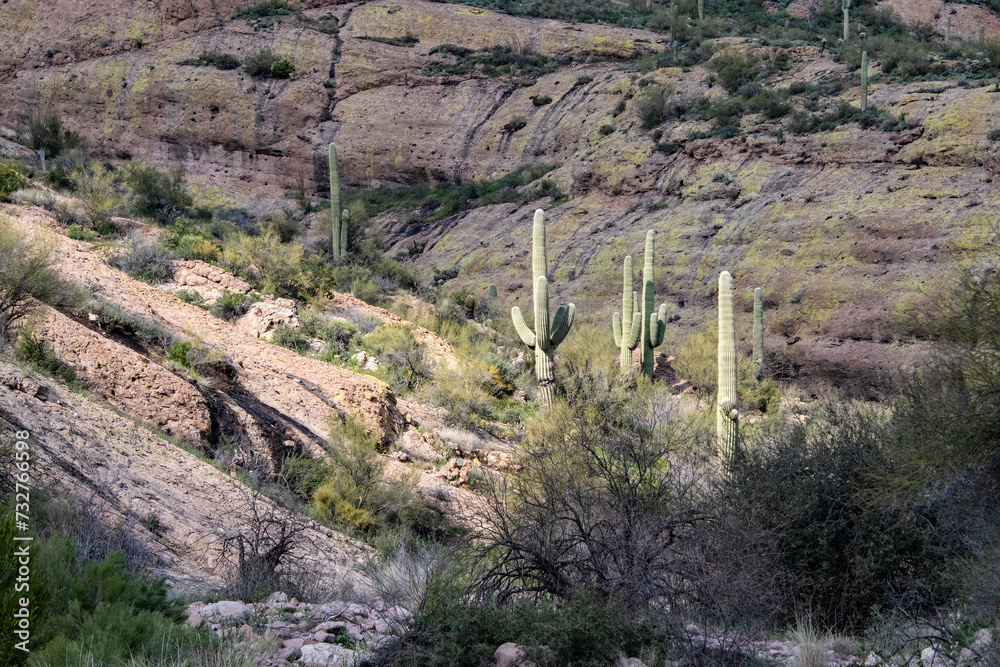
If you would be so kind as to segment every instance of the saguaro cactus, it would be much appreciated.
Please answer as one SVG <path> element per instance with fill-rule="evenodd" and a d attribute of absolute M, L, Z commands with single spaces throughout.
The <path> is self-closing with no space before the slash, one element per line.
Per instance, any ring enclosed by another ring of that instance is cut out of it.
<path fill-rule="evenodd" d="M 733 313 L 733 282 L 729 272 L 723 271 L 719 278 L 718 313 L 719 317 L 718 367 L 717 436 L 719 452 L 728 464 L 734 456 L 738 433 L 736 357 L 735 333 Z"/>
<path fill-rule="evenodd" d="M 655 235 L 654 231 L 648 230 L 646 238 L 643 277 L 642 328 L 641 341 L 641 367 L 642 373 L 652 378 L 654 370 L 654 350 L 662 343 L 665 331 L 666 304 L 661 304 L 658 313 L 654 311 L 654 243 Z"/>
<path fill-rule="evenodd" d="M 984 25 L 981 24 L 979 28 L 979 45 L 981 50 L 985 48 L 985 36 Z"/>
<path fill-rule="evenodd" d="M 699 20 L 702 21 L 704 20 L 704 0 L 698 0 L 698 12 Z"/>
<path fill-rule="evenodd" d="M 863 112 L 867 111 L 868 105 L 868 56 L 867 51 L 864 51 L 862 55 L 861 74 L 861 111 Z"/>
<path fill-rule="evenodd" d="M 754 363 L 758 365 L 756 375 L 759 382 L 763 374 L 763 359 L 764 355 L 763 344 L 763 323 L 762 319 L 763 313 L 762 292 L 760 287 L 754 289 L 754 316 L 752 342 Z"/>
<path fill-rule="evenodd" d="M 849 10 L 852 0 L 842 0 L 843 24 L 843 39 L 845 43 L 849 40 Z"/>
<path fill-rule="evenodd" d="M 529 348 L 535 350 L 536 374 L 539 384 L 541 408 L 550 408 L 554 398 L 553 358 L 555 349 L 564 339 L 571 328 L 575 313 L 575 307 L 572 303 L 567 306 L 559 306 L 550 327 L 549 316 L 547 278 L 547 263 L 545 249 L 544 212 L 539 209 L 535 211 L 533 225 L 533 261 L 532 259 L 534 314 L 534 332 L 527 326 L 519 308 L 515 306 L 512 310 L 513 323 L 520 338 Z"/>
<path fill-rule="evenodd" d="M 487 298 L 489 303 L 492 304 L 498 297 L 497 288 L 495 284 L 491 283 L 488 290 L 488 296 Z"/>
<path fill-rule="evenodd" d="M 945 44 L 948 45 L 951 40 L 951 33 L 952 19 L 950 15 L 947 18 L 946 26 L 945 39 Z"/>
<path fill-rule="evenodd" d="M 347 246 L 347 211 L 341 209 L 341 200 L 337 162 L 336 143 L 329 143 L 329 163 L 331 200 L 332 236 L 331 250 L 333 258 L 339 260 L 346 254 Z"/>
<path fill-rule="evenodd" d="M 632 352 L 639 343 L 642 326 L 642 315 L 638 308 L 638 294 L 632 290 L 632 256 L 626 256 L 624 260 L 623 277 L 622 313 L 613 313 L 613 332 L 615 345 L 620 348 L 620 370 L 623 375 L 630 373 L 632 365 Z"/>

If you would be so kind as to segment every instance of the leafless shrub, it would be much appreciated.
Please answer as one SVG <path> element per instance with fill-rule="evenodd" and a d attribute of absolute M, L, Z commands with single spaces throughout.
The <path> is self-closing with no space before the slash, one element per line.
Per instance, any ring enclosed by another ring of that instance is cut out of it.
<path fill-rule="evenodd" d="M 233 489 L 242 497 L 237 506 L 219 518 L 213 535 L 221 541 L 220 562 L 225 570 L 223 574 L 228 583 L 226 593 L 245 600 L 257 599 L 274 591 L 290 589 L 295 580 L 296 570 L 302 567 L 305 560 L 300 547 L 308 539 L 306 522 L 276 505 L 257 490 L 234 483 Z"/>

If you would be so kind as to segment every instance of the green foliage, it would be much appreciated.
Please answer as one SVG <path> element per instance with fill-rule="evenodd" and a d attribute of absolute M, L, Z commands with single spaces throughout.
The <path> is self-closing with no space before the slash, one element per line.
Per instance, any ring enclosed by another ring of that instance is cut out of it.
<path fill-rule="evenodd" d="M 666 106 L 667 100 L 673 93 L 672 85 L 654 84 L 643 87 L 635 99 L 635 105 L 644 129 L 651 129 L 661 124 L 667 117 Z"/>
<path fill-rule="evenodd" d="M 140 237 L 132 237 L 129 242 L 124 252 L 113 254 L 108 263 L 138 280 L 152 284 L 156 284 L 168 281 L 174 274 L 173 255 L 169 249 L 156 243 L 148 242 Z"/>
<path fill-rule="evenodd" d="M 191 354 L 193 346 L 191 342 L 184 340 L 177 342 L 170 346 L 167 356 L 169 360 L 183 367 L 188 367 L 191 363 Z"/>
<path fill-rule="evenodd" d="M 287 3 L 277 0 L 267 0 L 238 11 L 231 15 L 231 19 L 238 19 L 257 20 L 269 17 L 280 16 L 290 16 L 299 14 L 301 10 Z"/>
<path fill-rule="evenodd" d="M 300 277 L 304 247 L 297 241 L 283 244 L 277 231 L 269 227 L 256 236 L 241 233 L 228 240 L 223 252 L 222 263 L 231 271 L 241 275 L 257 285 L 266 293 L 284 295 L 294 292 L 296 280 Z M 251 265 L 255 268 L 256 272 L 249 271 Z"/>
<path fill-rule="evenodd" d="M 193 199 L 184 186 L 183 170 L 179 168 L 168 174 L 161 172 L 155 167 L 141 162 L 131 162 L 121 170 L 121 179 L 130 193 L 134 213 L 151 217 L 162 224 L 173 220 L 181 213 L 193 205 Z"/>
<path fill-rule="evenodd" d="M 177 341 L 177 337 L 172 333 L 149 319 L 125 309 L 98 296 L 92 296 L 74 307 L 78 316 L 85 317 L 92 315 L 96 316 L 95 324 L 106 333 L 136 338 L 149 345 L 155 345 L 163 349 L 164 354 Z"/>
<path fill-rule="evenodd" d="M 24 186 L 27 181 L 11 161 L 4 160 L 0 160 L 0 201 L 8 201 L 10 194 Z"/>
<path fill-rule="evenodd" d="M 383 326 L 382 328 L 364 337 L 364 346 L 373 351 L 383 368 L 391 385 L 398 390 L 407 390 L 415 387 L 431 376 L 425 357 L 424 347 L 416 340 L 411 329 L 404 325 Z"/>
<path fill-rule="evenodd" d="M 325 469 L 314 466 L 305 467 L 300 474 L 298 482 L 302 490 L 314 485 L 312 511 L 320 519 L 337 521 L 362 533 L 372 535 L 385 529 L 399 527 L 413 528 L 420 532 L 437 525 L 437 516 L 427 508 L 408 480 L 386 476 L 386 461 L 378 455 L 378 441 L 366 431 L 363 422 L 347 417 L 343 423 L 335 423 L 331 429 L 330 445 L 331 465 Z M 328 477 L 319 484 L 316 479 L 324 473 L 329 473 Z"/>
<path fill-rule="evenodd" d="M 230 54 L 205 50 L 198 57 L 180 61 L 178 64 L 185 66 L 213 66 L 221 70 L 231 70 L 240 67 L 241 62 Z"/>
<path fill-rule="evenodd" d="M 276 328 L 273 333 L 272 342 L 276 345 L 288 348 L 304 355 L 309 351 L 310 347 L 308 338 L 297 329 L 292 327 L 282 325 Z"/>
<path fill-rule="evenodd" d="M 30 329 L 23 329 L 20 335 L 18 345 L 18 356 L 45 372 L 68 384 L 75 381 L 76 375 L 72 368 L 57 359 L 51 346 L 37 339 Z"/>
<path fill-rule="evenodd" d="M 52 268 L 53 260 L 51 248 L 43 238 L 30 239 L 18 229 L 14 228 L 7 216 L 0 214 L 0 343 L 7 341 L 12 325 L 33 312 L 36 301 L 52 303 L 58 302 L 66 292 L 66 288 Z"/>
<path fill-rule="evenodd" d="M 182 289 L 175 292 L 173 295 L 183 302 L 203 308 L 206 307 L 204 298 L 202 297 L 200 293 L 194 290 Z"/>
<path fill-rule="evenodd" d="M 718 73 L 719 81 L 730 93 L 734 93 L 742 86 L 756 80 L 761 75 L 761 66 L 760 59 L 752 53 L 744 53 L 734 49 L 726 49 L 714 57 L 708 62 L 707 67 Z"/>
<path fill-rule="evenodd" d="M 34 664 L 78 665 L 99 664 L 111 667 L 125 667 L 137 660 L 161 658 L 165 649 L 182 654 L 204 647 L 215 646 L 215 640 L 210 634 L 183 627 L 184 609 L 179 599 L 168 600 L 166 587 L 162 580 L 154 581 L 125 570 L 123 553 L 114 551 L 101 562 L 89 562 L 78 557 L 77 550 L 67 538 L 52 537 L 40 549 L 35 564 L 51 594 L 47 610 L 48 620 L 43 633 L 35 637 L 40 648 L 31 652 Z"/>
<path fill-rule="evenodd" d="M 251 77 L 283 79 L 288 78 L 294 71 L 294 67 L 287 59 L 283 59 L 268 49 L 264 49 L 246 57 L 243 63 L 244 69 Z"/>
<path fill-rule="evenodd" d="M 431 189 L 426 185 L 404 188 L 375 188 L 354 193 L 354 197 L 362 202 L 365 213 L 370 217 L 385 211 L 419 211 L 423 220 L 435 221 L 472 208 L 501 203 L 518 203 L 535 200 L 545 196 L 557 197 L 559 193 L 554 184 L 546 179 L 535 183 L 553 169 L 554 165 L 538 164 L 522 167 L 498 179 L 489 181 L 477 181 L 461 184 L 442 183 Z M 536 186 L 528 188 L 531 183 Z"/>
<path fill-rule="evenodd" d="M 260 297 L 254 293 L 246 294 L 235 293 L 223 288 L 222 293 L 208 309 L 215 316 L 228 321 L 233 321 L 243 316 L 250 308 L 252 304 L 260 302 Z"/>
<path fill-rule="evenodd" d="M 496 46 L 477 51 L 449 44 L 443 44 L 430 49 L 429 55 L 439 57 L 429 60 L 423 67 L 423 73 L 430 76 L 445 74 L 463 76 L 479 73 L 492 77 L 508 76 L 526 81 L 532 81 L 545 74 L 555 71 L 558 65 L 557 61 L 524 48 L 513 49 L 508 46 Z"/>
<path fill-rule="evenodd" d="M 504 130 L 508 133 L 514 133 L 526 126 L 527 122 L 524 116 L 518 115 L 513 115 L 504 126 Z"/>
<path fill-rule="evenodd" d="M 542 665 L 577 665 L 584 667 L 613 664 L 620 655 L 638 655 L 642 647 L 652 644 L 662 646 L 666 641 L 654 628 L 621 609 L 586 598 L 564 601 L 545 598 L 501 604 L 494 598 L 468 597 L 460 582 L 448 581 L 443 577 L 432 581 L 426 605 L 407 634 L 382 648 L 374 660 L 377 665 L 393 664 L 408 667 L 476 667 L 490 663 L 497 647 L 506 642 L 514 642 L 529 648 L 528 658 Z"/>
<path fill-rule="evenodd" d="M 125 207 L 126 199 L 120 191 L 114 175 L 109 169 L 99 162 L 92 162 L 74 170 L 71 176 L 79 197 L 83 202 L 83 207 L 85 215 L 96 230 L 101 233 L 108 229 L 111 217 L 119 212 Z"/>
<path fill-rule="evenodd" d="M 14 614 L 22 615 L 21 599 L 28 600 L 29 624 L 28 632 L 30 640 L 26 645 L 33 650 L 38 644 L 35 636 L 40 628 L 44 627 L 46 603 L 48 599 L 48 590 L 37 567 L 32 567 L 27 581 L 18 582 L 19 550 L 26 545 L 31 563 L 37 563 L 39 552 L 38 544 L 15 541 L 15 537 L 22 534 L 16 529 L 15 512 L 5 504 L 0 506 L 0 615 L 0 663 L 13 667 L 27 664 L 30 653 L 15 647 L 23 638 L 15 635 L 19 620 Z M 13 458 L 13 450 L 9 455 Z"/>

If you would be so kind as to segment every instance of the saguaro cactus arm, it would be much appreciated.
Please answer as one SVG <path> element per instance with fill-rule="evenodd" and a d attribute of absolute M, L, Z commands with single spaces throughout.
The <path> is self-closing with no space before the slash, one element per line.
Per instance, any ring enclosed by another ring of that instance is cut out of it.
<path fill-rule="evenodd" d="M 513 323 L 516 331 L 524 344 L 531 349 L 535 349 L 536 343 L 536 338 L 535 334 L 527 325 L 519 307 L 515 306 L 511 311 Z"/>
<path fill-rule="evenodd" d="M 559 306 L 553 320 L 552 331 L 550 335 L 550 343 L 553 348 L 558 346 L 565 338 L 569 333 L 575 314 L 575 304 L 569 304 L 566 306 Z"/>

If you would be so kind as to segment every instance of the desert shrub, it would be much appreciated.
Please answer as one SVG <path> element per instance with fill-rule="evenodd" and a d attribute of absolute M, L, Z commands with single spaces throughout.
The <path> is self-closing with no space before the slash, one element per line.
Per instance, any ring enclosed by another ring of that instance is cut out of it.
<path fill-rule="evenodd" d="M 344 317 L 356 326 L 359 333 L 363 335 L 368 335 L 382 327 L 383 323 L 381 319 L 375 315 L 356 308 L 351 308 L 345 312 Z"/>
<path fill-rule="evenodd" d="M 734 49 L 727 49 L 713 57 L 706 66 L 717 73 L 721 84 L 731 93 L 735 93 L 741 86 L 755 81 L 762 71 L 759 58 L 755 55 L 747 53 L 742 53 Z"/>
<path fill-rule="evenodd" d="M 41 190 L 32 188 L 27 190 L 23 189 L 17 190 L 11 193 L 9 197 L 10 201 L 17 204 L 26 205 L 38 206 L 50 211 L 56 210 L 56 198 L 51 194 Z"/>
<path fill-rule="evenodd" d="M 260 301 L 260 297 L 255 294 L 245 294 L 235 293 L 223 288 L 223 292 L 209 308 L 209 311 L 215 316 L 228 321 L 233 321 L 245 315 L 252 305 Z"/>
<path fill-rule="evenodd" d="M 304 336 L 323 339 L 333 347 L 327 351 L 336 350 L 336 354 L 343 353 L 348 351 L 359 332 L 358 327 L 348 320 L 339 318 L 329 318 L 306 308 L 299 308 L 299 318 L 301 330 Z"/>
<path fill-rule="evenodd" d="M 480 420 L 491 415 L 493 402 L 486 388 L 490 386 L 494 379 L 489 366 L 482 362 L 466 362 L 454 369 L 446 368 L 439 370 L 428 385 L 424 394 L 430 402 L 445 409 L 447 422 L 451 425 L 462 427 L 477 425 Z"/>
<path fill-rule="evenodd" d="M 277 294 L 285 294 L 294 289 L 294 282 L 300 273 L 304 248 L 296 241 L 285 244 L 281 243 L 280 238 L 275 230 L 269 228 L 256 237 L 240 233 L 234 238 L 229 240 L 223 253 L 223 265 L 235 255 L 239 257 L 238 261 L 256 266 L 256 274 L 249 274 L 244 268 L 243 275 L 258 283 L 263 292 Z M 230 264 L 227 268 L 233 269 L 238 268 Z"/>
<path fill-rule="evenodd" d="M 189 341 L 184 340 L 177 342 L 170 346 L 167 356 L 169 360 L 181 366 L 186 367 L 190 365 L 190 360 L 193 344 Z"/>
<path fill-rule="evenodd" d="M 221 70 L 230 70 L 238 68 L 242 63 L 230 54 L 207 51 L 203 51 L 197 58 L 187 59 L 180 62 L 177 64 L 192 66 L 213 66 Z"/>
<path fill-rule="evenodd" d="M 73 181 L 79 197 L 83 202 L 83 209 L 86 216 L 96 230 L 102 233 L 109 228 L 110 218 L 125 207 L 126 199 L 119 190 L 113 173 L 102 164 L 92 161 L 89 165 L 75 169 L 71 177 Z"/>
<path fill-rule="evenodd" d="M 76 374 L 72 368 L 57 359 L 51 346 L 39 341 L 30 329 L 23 329 L 20 335 L 18 345 L 18 356 L 24 360 L 29 362 L 38 368 L 65 383 L 72 383 L 76 378 Z"/>
<path fill-rule="evenodd" d="M 92 315 L 96 316 L 95 324 L 106 333 L 137 338 L 149 345 L 155 345 L 165 352 L 178 340 L 175 335 L 158 324 L 147 318 L 127 310 L 98 296 L 91 296 L 75 307 L 77 315 Z"/>
<path fill-rule="evenodd" d="M 482 585 L 503 601 L 534 591 L 565 599 L 595 596 L 609 601 L 618 600 L 636 611 L 653 611 L 679 596 L 694 571 L 687 568 L 681 555 L 689 540 L 694 541 L 698 512 L 693 479 L 679 456 L 691 446 L 691 434 L 668 402 L 661 402 L 651 393 L 634 397 L 630 403 L 623 392 L 594 397 L 574 409 L 560 403 L 530 422 L 517 459 L 525 464 L 517 476 L 489 479 L 485 491 L 487 508 L 482 532 L 477 537 L 493 565 L 483 574 Z"/>
<path fill-rule="evenodd" d="M 191 234 L 182 236 L 176 240 L 175 248 L 174 249 L 177 256 L 184 259 L 188 259 L 199 260 L 207 262 L 213 262 L 218 259 L 222 251 L 217 243 L 199 234 Z"/>
<path fill-rule="evenodd" d="M 113 255 L 108 262 L 113 266 L 125 272 L 135 279 L 154 284 L 168 281 L 173 275 L 173 255 L 170 250 L 157 243 L 149 242 L 139 236 L 135 236 L 130 239 L 124 252 Z"/>
<path fill-rule="evenodd" d="M 274 344 L 291 349 L 301 354 L 306 354 L 310 348 L 309 340 L 302 332 L 295 328 L 287 326 L 278 326 L 273 333 L 272 341 Z"/>
<path fill-rule="evenodd" d="M 299 14 L 301 10 L 289 4 L 279 0 L 265 0 L 267 1 L 257 3 L 249 7 L 239 10 L 231 15 L 231 19 L 240 19 L 257 20 L 269 17 L 278 16 L 287 16 Z"/>
<path fill-rule="evenodd" d="M 67 230 L 67 237 L 74 240 L 92 242 L 96 240 L 98 236 L 89 230 L 84 229 L 78 225 L 71 225 Z"/>
<path fill-rule="evenodd" d="M 0 201 L 8 201 L 11 194 L 24 186 L 26 180 L 20 172 L 10 161 L 0 160 Z"/>
<path fill-rule="evenodd" d="M 362 533 L 372 534 L 385 528 L 402 526 L 420 529 L 434 524 L 435 518 L 406 479 L 386 477 L 386 461 L 378 455 L 379 444 L 360 421 L 348 417 L 343 423 L 336 423 L 331 428 L 330 446 L 332 476 L 317 486 L 313 494 L 313 513 L 323 520 L 335 520 Z"/>
<path fill-rule="evenodd" d="M 661 124 L 666 118 L 666 106 L 667 98 L 674 92 L 670 86 L 655 84 L 644 87 L 636 97 L 635 105 L 644 129 L 651 129 Z"/>
<path fill-rule="evenodd" d="M 526 126 L 527 122 L 524 116 L 518 115 L 513 115 L 504 126 L 504 130 L 508 133 L 513 133 L 518 131 Z"/>
<path fill-rule="evenodd" d="M 187 191 L 184 184 L 183 171 L 178 168 L 168 174 L 159 171 L 156 167 L 140 162 L 132 162 L 121 170 L 121 179 L 130 193 L 134 212 L 139 215 L 146 215 L 162 223 L 169 222 L 186 209 L 193 205 L 193 198 Z"/>
<path fill-rule="evenodd" d="M 411 329 L 404 325 L 383 326 L 382 328 L 364 337 L 364 345 L 374 352 L 388 377 L 388 381 L 398 390 L 408 390 L 418 385 L 431 375 L 425 359 L 424 347 L 416 340 Z"/>
<path fill-rule="evenodd" d="M 943 513 L 955 491 L 933 490 L 911 501 L 896 496 L 885 486 L 895 465 L 885 444 L 895 439 L 890 422 L 871 410 L 831 405 L 813 411 L 808 424 L 785 429 L 741 448 L 732 468 L 731 488 L 728 498 L 733 521 L 770 542 L 760 550 L 773 554 L 772 572 L 787 588 L 784 620 L 791 623 L 795 607 L 810 609 L 814 619 L 824 627 L 853 630 L 866 626 L 876 609 L 898 606 L 912 612 L 927 612 L 949 594 L 941 579 L 949 557 L 957 555 L 964 527 Z"/>
<path fill-rule="evenodd" d="M 243 64 L 244 69 L 251 77 L 283 79 L 287 78 L 295 71 L 288 59 L 283 59 L 267 48 L 246 57 Z"/>
<path fill-rule="evenodd" d="M 7 342 L 11 326 L 28 315 L 33 311 L 37 301 L 52 302 L 58 301 L 67 289 L 52 268 L 53 260 L 51 248 L 42 238 L 30 239 L 13 227 L 7 217 L 0 215 L 0 344 Z"/>

